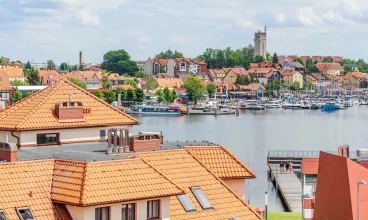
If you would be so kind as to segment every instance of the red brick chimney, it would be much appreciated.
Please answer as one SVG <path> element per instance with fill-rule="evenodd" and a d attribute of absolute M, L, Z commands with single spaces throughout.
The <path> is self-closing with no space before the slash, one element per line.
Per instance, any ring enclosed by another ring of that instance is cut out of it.
<path fill-rule="evenodd" d="M 0 160 L 4 160 L 8 162 L 17 162 L 17 147 L 15 143 L 8 143 L 0 142 Z"/>

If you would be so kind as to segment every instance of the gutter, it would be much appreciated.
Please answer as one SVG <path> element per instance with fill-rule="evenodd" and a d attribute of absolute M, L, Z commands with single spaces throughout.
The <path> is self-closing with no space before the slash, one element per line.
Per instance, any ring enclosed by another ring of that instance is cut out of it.
<path fill-rule="evenodd" d="M 20 137 L 19 137 L 15 135 L 14 136 L 14 131 L 11 131 L 11 136 L 15 137 L 17 140 L 17 144 L 18 150 L 20 147 Z"/>

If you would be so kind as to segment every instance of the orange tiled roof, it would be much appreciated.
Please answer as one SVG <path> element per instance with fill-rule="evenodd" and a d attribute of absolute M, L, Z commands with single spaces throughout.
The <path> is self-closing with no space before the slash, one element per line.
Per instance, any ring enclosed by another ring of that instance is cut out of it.
<path fill-rule="evenodd" d="M 233 216 L 236 216 L 240 219 L 245 219 L 249 220 L 262 219 L 259 215 L 240 198 L 236 196 L 230 188 L 223 181 L 207 168 L 198 160 L 194 157 L 185 149 L 178 150 L 173 150 L 154 152 L 138 153 L 134 153 L 134 156 L 142 158 L 149 164 L 171 180 L 177 185 L 184 190 L 189 199 L 196 208 L 196 212 L 186 212 L 175 195 L 171 197 L 170 206 L 170 219 L 174 220 L 179 219 L 206 220 L 219 220 L 228 219 Z M 189 188 L 195 186 L 199 186 L 215 209 L 209 210 L 203 210 Z"/>
<path fill-rule="evenodd" d="M 280 71 L 281 75 L 284 76 L 292 76 L 296 74 L 296 73 L 300 73 L 297 71 L 293 71 L 284 70 Z"/>
<path fill-rule="evenodd" d="M 181 80 L 178 78 L 168 78 L 170 79 L 162 78 L 158 78 L 156 79 L 160 87 L 165 88 L 165 87 L 172 88 L 177 87 L 175 88 L 180 88 L 181 86 Z"/>
<path fill-rule="evenodd" d="M 3 72 L 0 68 L 0 91 L 3 90 L 3 91 L 7 91 L 11 90 L 11 86 L 9 81 L 7 73 L 4 70 Z"/>
<path fill-rule="evenodd" d="M 20 162 L 14 163 L 0 163 L 0 182 L 1 186 L 0 190 L 1 194 L 0 205 L 0 209 L 4 210 L 9 220 L 14 220 L 19 218 L 14 207 L 29 207 L 33 215 L 38 219 L 61 219 L 56 213 L 50 197 L 50 188 L 52 180 L 54 165 L 54 160 L 45 160 L 43 161 Z"/>
<path fill-rule="evenodd" d="M 128 160 L 93 162 L 81 162 L 61 160 L 55 160 L 55 166 L 52 187 L 51 199 L 55 202 L 84 206 L 88 205 L 110 203 L 135 200 L 164 197 L 175 195 L 183 194 L 183 191 L 164 176 L 141 159 L 130 159 Z"/>
<path fill-rule="evenodd" d="M 240 161 L 229 151 L 225 148 L 221 146 L 214 146 L 208 147 L 198 146 L 190 147 L 186 146 L 185 149 L 207 167 L 208 167 L 216 174 L 222 179 L 233 178 L 255 178 L 256 176 L 251 170 Z"/>
<path fill-rule="evenodd" d="M 160 63 L 160 65 L 162 65 L 166 66 L 168 62 L 169 59 L 153 59 L 152 62 L 155 63 L 156 61 Z"/>
<path fill-rule="evenodd" d="M 85 80 L 92 80 L 93 76 L 96 75 L 100 79 L 102 78 L 102 74 L 101 71 L 74 71 L 63 75 L 66 80 L 68 77 L 76 79 Z"/>
<path fill-rule="evenodd" d="M 24 74 L 22 68 L 19 68 L 15 66 L 9 66 L 5 67 L 0 67 L 0 70 L 5 70 L 7 73 L 9 77 L 20 77 L 24 76 Z"/>
<path fill-rule="evenodd" d="M 131 124 L 138 124 L 137 120 L 112 106 L 84 90 L 78 87 L 66 80 L 62 80 L 49 87 L 22 100 L 0 112 L 0 130 L 27 130 L 61 128 L 86 127 L 94 127 Z M 91 109 L 90 114 L 84 115 L 85 121 L 79 122 L 59 122 L 53 112 L 56 103 L 68 100 L 69 94 L 72 94 L 72 100 L 82 102 L 84 107 Z"/>
<path fill-rule="evenodd" d="M 251 74 L 256 73 L 266 73 L 266 74 L 270 72 L 273 73 L 271 72 L 277 71 L 276 69 L 272 68 L 252 68 L 248 70 L 248 73 L 253 73 Z"/>
<path fill-rule="evenodd" d="M 347 73 L 351 75 L 355 78 L 358 79 L 363 78 L 367 78 L 367 74 L 359 72 L 353 72 L 355 71 Z"/>

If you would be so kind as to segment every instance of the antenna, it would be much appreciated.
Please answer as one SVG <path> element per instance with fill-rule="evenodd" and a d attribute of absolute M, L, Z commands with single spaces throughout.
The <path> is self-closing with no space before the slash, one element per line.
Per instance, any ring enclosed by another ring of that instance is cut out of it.
<path fill-rule="evenodd" d="M 264 28 L 265 33 L 266 33 L 267 27 L 266 25 Z"/>

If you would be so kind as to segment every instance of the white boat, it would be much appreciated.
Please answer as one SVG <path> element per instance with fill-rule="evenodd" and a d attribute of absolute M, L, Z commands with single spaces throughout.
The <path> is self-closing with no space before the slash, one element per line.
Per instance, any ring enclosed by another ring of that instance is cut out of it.
<path fill-rule="evenodd" d="M 339 107 L 337 108 L 341 110 L 342 109 L 346 109 L 348 108 L 341 103 L 337 103 L 335 104 Z"/>
<path fill-rule="evenodd" d="M 349 100 L 344 100 L 343 103 L 344 106 L 347 107 L 352 107 L 353 105 L 353 101 Z"/>
<path fill-rule="evenodd" d="M 299 103 L 284 103 L 283 108 L 286 109 L 301 109 L 302 107 L 303 106 Z"/>
<path fill-rule="evenodd" d="M 250 103 L 246 104 L 243 108 L 245 109 L 254 110 L 264 110 L 265 108 L 265 107 L 260 105 L 257 103 Z"/>
<path fill-rule="evenodd" d="M 126 113 L 131 114 L 154 115 L 179 115 L 181 114 L 181 110 L 179 106 L 159 106 L 141 105 L 135 105 L 128 109 L 126 109 Z"/>
<path fill-rule="evenodd" d="M 266 107 L 269 108 L 281 108 L 282 107 L 282 103 L 281 105 L 280 101 L 276 100 L 277 101 L 270 101 L 266 103 Z"/>
<path fill-rule="evenodd" d="M 304 109 L 311 109 L 312 105 L 308 102 L 302 102 L 301 104 L 301 108 Z"/>

